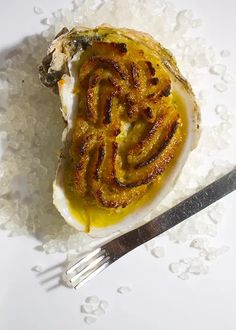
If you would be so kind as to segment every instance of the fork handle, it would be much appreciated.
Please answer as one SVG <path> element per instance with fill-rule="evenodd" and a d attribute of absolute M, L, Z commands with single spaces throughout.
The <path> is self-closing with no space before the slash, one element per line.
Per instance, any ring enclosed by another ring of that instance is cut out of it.
<path fill-rule="evenodd" d="M 236 189 L 236 166 L 232 171 L 212 183 L 196 193 L 162 214 L 156 217 L 152 220 L 144 225 L 118 237 L 107 243 L 103 247 L 112 263 L 127 253 L 146 242 L 166 231 L 215 202 Z"/>

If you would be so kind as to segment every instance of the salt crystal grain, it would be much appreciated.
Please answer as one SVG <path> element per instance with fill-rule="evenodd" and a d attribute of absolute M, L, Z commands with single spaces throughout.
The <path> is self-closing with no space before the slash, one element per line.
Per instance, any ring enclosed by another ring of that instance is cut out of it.
<path fill-rule="evenodd" d="M 225 92 L 227 90 L 227 86 L 225 84 L 221 83 L 216 83 L 218 84 L 214 84 L 214 88 L 219 92 Z"/>
<path fill-rule="evenodd" d="M 220 209 L 214 208 L 212 210 L 211 208 L 208 212 L 208 214 L 211 220 L 216 224 L 221 223 L 223 219 L 222 213 L 218 210 Z"/>
<path fill-rule="evenodd" d="M 182 279 L 183 280 L 188 280 L 189 278 L 189 274 L 186 272 L 181 273 L 179 276 L 178 274 L 178 278 Z"/>
<path fill-rule="evenodd" d="M 192 28 L 197 28 L 201 26 L 202 24 L 202 20 L 200 19 L 195 19 L 197 20 L 193 20 L 191 23 Z"/>
<path fill-rule="evenodd" d="M 45 271 L 46 267 L 45 265 L 37 265 L 32 268 L 33 271 L 41 273 L 41 272 Z"/>
<path fill-rule="evenodd" d="M 92 314 L 96 316 L 100 316 L 105 314 L 105 310 L 101 308 L 98 308 L 94 310 L 93 309 Z"/>
<path fill-rule="evenodd" d="M 220 116 L 220 118 L 226 120 L 228 119 L 228 115 L 227 108 L 225 105 L 219 104 L 218 104 L 215 109 L 216 114 Z"/>
<path fill-rule="evenodd" d="M 89 325 L 90 324 L 94 323 L 96 320 L 96 318 L 91 316 L 87 316 L 85 317 L 84 318 L 84 322 Z"/>
<path fill-rule="evenodd" d="M 223 64 L 216 64 L 212 66 L 211 65 L 209 72 L 210 70 L 210 73 L 217 75 L 222 75 L 226 70 L 226 66 Z"/>
<path fill-rule="evenodd" d="M 181 263 L 171 263 L 169 266 L 169 270 L 173 273 L 178 273 L 183 270 L 183 264 Z"/>
<path fill-rule="evenodd" d="M 107 301 L 103 300 L 101 300 L 99 304 L 99 307 L 105 310 L 107 309 L 109 305 Z"/>
<path fill-rule="evenodd" d="M 81 313 L 88 314 L 90 314 L 94 312 L 95 308 L 93 305 L 87 304 L 83 304 L 80 309 Z"/>
<path fill-rule="evenodd" d="M 165 253 L 165 251 L 163 247 L 156 247 L 152 249 L 151 252 L 152 255 L 157 258 L 161 258 L 164 257 Z"/>
<path fill-rule="evenodd" d="M 226 74 L 223 74 L 222 79 L 225 83 L 229 84 L 234 82 L 234 79 L 232 75 L 228 73 L 224 73 Z"/>
<path fill-rule="evenodd" d="M 38 7 L 35 6 L 33 9 L 34 13 L 38 15 L 43 14 L 43 12 L 42 8 Z"/>
<path fill-rule="evenodd" d="M 206 238 L 202 238 L 200 237 L 195 239 L 190 243 L 190 247 L 192 247 L 198 249 L 202 249 L 206 247 L 208 243 L 208 240 Z"/>
<path fill-rule="evenodd" d="M 131 289 L 128 287 L 119 287 L 117 290 L 118 293 L 123 294 L 130 292 L 131 292 Z"/>
<path fill-rule="evenodd" d="M 184 264 L 189 265 L 191 262 L 191 258 L 183 258 L 185 259 L 180 259 L 180 262 Z"/>
<path fill-rule="evenodd" d="M 223 58 L 231 56 L 230 55 L 230 51 L 228 50 L 222 50 L 220 54 Z"/>
<path fill-rule="evenodd" d="M 92 304 L 96 305 L 94 304 L 99 304 L 99 298 L 96 296 L 89 296 L 91 297 L 87 297 L 85 300 L 86 303 Z"/>

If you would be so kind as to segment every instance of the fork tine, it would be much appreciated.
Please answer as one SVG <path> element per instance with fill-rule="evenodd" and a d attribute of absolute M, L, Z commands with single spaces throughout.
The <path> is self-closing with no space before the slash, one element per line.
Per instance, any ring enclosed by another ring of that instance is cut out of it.
<path fill-rule="evenodd" d="M 104 256 L 103 255 L 94 260 L 84 268 L 80 271 L 79 272 L 79 273 L 73 276 L 69 281 L 71 283 L 75 282 L 80 276 L 82 276 L 88 271 L 93 268 L 98 264 L 104 259 Z"/>
<path fill-rule="evenodd" d="M 110 258 L 106 258 L 102 264 L 95 270 L 91 270 L 89 274 L 81 280 L 75 285 L 74 286 L 75 289 L 78 289 L 79 288 L 92 278 L 97 275 L 101 272 L 109 265 L 109 261 L 107 260 Z"/>
<path fill-rule="evenodd" d="M 72 274 L 80 265 L 84 263 L 90 259 L 91 259 L 97 254 L 101 251 L 101 248 L 97 248 L 97 249 L 93 251 L 88 253 L 85 257 L 80 259 L 79 261 L 74 264 L 68 269 L 67 269 L 65 273 L 66 273 L 66 275 Z"/>

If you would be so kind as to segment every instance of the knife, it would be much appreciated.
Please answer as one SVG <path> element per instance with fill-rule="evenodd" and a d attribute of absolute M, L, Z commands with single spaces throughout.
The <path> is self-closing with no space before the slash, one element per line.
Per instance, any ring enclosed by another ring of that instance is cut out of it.
<path fill-rule="evenodd" d="M 194 194 L 160 215 L 156 217 L 147 223 L 133 230 L 113 239 L 94 250 L 86 254 L 75 263 L 69 266 L 65 274 L 69 277 L 69 281 L 72 285 L 76 289 L 82 286 L 83 284 L 106 268 L 111 264 L 132 250 L 175 226 L 222 198 L 236 189 L 236 167 L 225 175 Z"/>

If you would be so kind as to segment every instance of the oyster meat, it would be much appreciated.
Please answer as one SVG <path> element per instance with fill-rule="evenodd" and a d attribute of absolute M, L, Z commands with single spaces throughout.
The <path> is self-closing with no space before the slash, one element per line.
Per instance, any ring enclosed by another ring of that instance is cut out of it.
<path fill-rule="evenodd" d="M 65 27 L 52 43 L 39 69 L 40 77 L 43 84 L 59 93 L 61 101 L 61 111 L 66 123 L 62 139 L 63 145 L 53 189 L 53 199 L 55 205 L 65 220 L 79 230 L 88 232 L 95 236 L 103 236 L 117 230 L 127 230 L 142 223 L 143 217 L 156 207 L 165 194 L 171 190 L 190 152 L 198 142 L 200 116 L 193 92 L 189 84 L 180 73 L 172 55 L 149 35 L 129 29 L 120 29 L 107 26 L 100 26 L 94 29 L 74 28 L 69 32 Z"/>

